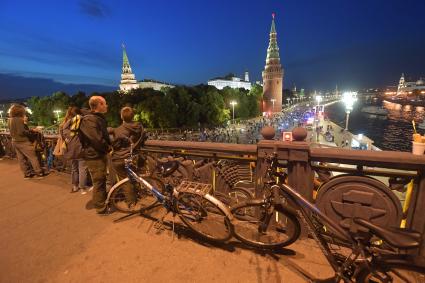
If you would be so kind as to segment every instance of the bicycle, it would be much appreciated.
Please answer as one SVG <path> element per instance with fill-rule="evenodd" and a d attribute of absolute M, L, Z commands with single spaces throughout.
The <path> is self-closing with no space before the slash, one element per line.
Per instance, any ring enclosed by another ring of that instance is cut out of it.
<path fill-rule="evenodd" d="M 187 181 L 181 182 L 177 187 L 167 184 L 163 187 L 159 188 L 149 182 L 154 178 L 137 174 L 133 163 L 135 156 L 131 146 L 129 158 L 124 160 L 128 178 L 124 179 L 121 184 L 125 182 L 131 182 L 133 185 L 138 184 L 145 192 L 144 196 L 147 200 L 148 205 L 142 206 L 138 211 L 134 211 L 120 219 L 139 213 L 142 215 L 147 211 L 155 207 L 158 203 L 166 209 L 166 213 L 157 221 L 162 225 L 163 220 L 170 211 L 173 215 L 173 232 L 174 230 L 174 218 L 177 214 L 187 227 L 198 235 L 211 241 L 222 242 L 226 241 L 232 237 L 233 231 L 231 223 L 232 217 L 229 209 L 221 202 L 208 193 L 211 191 L 211 185 Z M 177 169 L 179 165 L 177 161 L 168 161 L 159 164 L 157 167 L 159 176 L 166 178 L 174 173 Z M 114 194 L 115 188 L 112 188 L 110 194 Z M 118 183 L 113 187 L 119 187 Z"/>
<path fill-rule="evenodd" d="M 317 280 L 321 282 L 380 282 L 406 282 L 425 282 L 425 268 L 414 255 L 408 253 L 420 245 L 421 235 L 416 232 L 398 228 L 390 229 L 380 227 L 366 220 L 357 218 L 352 219 L 353 224 L 349 231 L 343 228 L 324 214 L 315 206 L 287 184 L 272 182 L 264 199 L 260 200 L 252 200 L 231 208 L 235 218 L 234 223 L 234 233 L 237 238 L 249 244 L 259 246 L 271 246 L 288 245 L 296 241 L 300 235 L 298 229 L 300 225 L 298 218 L 305 224 L 310 234 L 316 241 L 335 273 L 333 277 L 326 280 Z M 241 236 L 237 221 L 250 224 L 250 234 L 246 233 Z M 278 233 L 269 233 L 269 229 L 278 230 L 285 236 L 284 242 L 280 237 L 272 238 Z M 269 166 L 268 173 L 274 176 L 280 174 L 275 170 L 276 166 Z M 276 153 L 272 158 L 267 158 L 270 164 L 278 162 Z M 280 222 L 272 219 L 277 212 L 282 217 Z M 248 234 L 258 236 L 249 238 L 244 236 Z M 296 228 L 291 229 L 291 225 Z M 266 238 L 268 242 L 263 241 Z"/>
<path fill-rule="evenodd" d="M 196 182 L 201 181 L 201 171 L 206 168 L 214 168 L 217 172 L 217 184 L 220 180 L 219 176 L 224 170 L 219 166 L 219 162 L 207 160 L 201 160 L 196 162 L 180 157 L 173 157 L 171 156 L 163 158 L 158 158 L 150 154 L 146 154 L 146 164 L 144 172 L 151 177 L 159 177 L 159 167 L 162 163 L 170 161 L 176 161 L 179 165 L 176 171 L 166 178 L 162 178 L 164 182 L 177 187 L 183 180 Z M 216 189 L 211 194 L 229 207 L 235 204 L 253 198 L 249 190 L 240 186 L 246 183 L 243 181 L 235 182 L 231 185 L 226 184 L 222 186 L 219 185 L 220 191 Z M 223 187 L 226 189 L 223 191 Z M 226 178 L 223 179 L 227 181 Z"/>

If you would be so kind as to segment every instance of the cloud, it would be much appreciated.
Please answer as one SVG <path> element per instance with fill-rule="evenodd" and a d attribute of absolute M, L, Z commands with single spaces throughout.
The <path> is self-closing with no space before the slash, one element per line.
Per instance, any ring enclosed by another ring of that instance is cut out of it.
<path fill-rule="evenodd" d="M 110 9 L 104 4 L 99 1 L 95 0 L 80 0 L 79 3 L 80 11 L 84 14 L 97 18 L 104 18 L 110 13 Z"/>

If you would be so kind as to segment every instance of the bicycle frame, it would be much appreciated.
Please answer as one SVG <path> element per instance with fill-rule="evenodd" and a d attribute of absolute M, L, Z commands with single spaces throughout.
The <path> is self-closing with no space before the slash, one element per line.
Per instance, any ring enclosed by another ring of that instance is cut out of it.
<path fill-rule="evenodd" d="M 125 167 L 128 177 L 122 180 L 117 183 L 109 190 L 108 194 L 107 199 L 104 203 L 109 203 L 110 196 L 111 196 L 114 190 L 129 180 L 133 183 L 141 183 L 145 185 L 153 194 L 158 201 L 160 203 L 168 209 L 172 209 L 172 207 L 167 207 L 164 203 L 166 196 L 164 195 L 154 187 L 141 176 L 138 175 L 131 167 L 131 157 L 125 160 Z M 226 215 L 230 222 L 232 221 L 234 217 L 229 208 L 225 205 L 219 200 L 213 196 L 209 194 L 205 194 L 204 197 L 222 210 Z M 171 194 L 172 198 L 176 198 L 179 193 L 173 186 L 173 190 Z"/>
<path fill-rule="evenodd" d="M 326 227 L 330 227 L 333 233 L 336 233 L 339 239 L 347 242 L 351 245 L 353 253 L 356 257 L 360 254 L 361 250 L 358 243 L 353 238 L 350 234 L 324 214 L 316 207 L 289 186 L 285 184 L 272 185 L 273 192 L 277 189 L 284 194 L 284 197 L 288 199 L 291 204 L 295 204 L 296 208 L 289 206 L 296 211 L 297 215 L 307 227 L 309 231 L 313 236 L 328 261 L 336 273 L 340 278 L 344 278 L 340 271 L 342 267 L 338 264 L 337 260 L 330 250 L 327 244 L 328 242 L 322 237 L 321 233 L 316 230 L 310 215 L 310 213 L 316 214 L 320 220 L 322 224 L 326 224 Z"/>

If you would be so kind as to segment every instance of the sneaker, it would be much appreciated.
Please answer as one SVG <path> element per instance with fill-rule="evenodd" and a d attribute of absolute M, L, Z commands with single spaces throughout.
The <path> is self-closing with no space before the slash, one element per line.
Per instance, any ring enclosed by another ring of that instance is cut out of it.
<path fill-rule="evenodd" d="M 79 189 L 78 186 L 76 186 L 74 185 L 71 191 L 71 193 L 75 193 L 78 192 Z"/>
<path fill-rule="evenodd" d="M 44 173 L 38 173 L 40 174 L 36 174 L 34 177 L 34 179 L 42 179 L 46 176 L 45 175 Z"/>
<path fill-rule="evenodd" d="M 83 195 L 87 194 L 88 191 L 85 189 L 80 189 L 80 193 Z"/>
<path fill-rule="evenodd" d="M 24 179 L 32 179 L 34 175 L 32 174 L 28 175 L 26 175 L 25 174 Z"/>
<path fill-rule="evenodd" d="M 110 214 L 111 213 L 107 205 L 105 205 L 101 208 L 97 208 L 96 211 L 98 215 L 106 216 Z"/>
<path fill-rule="evenodd" d="M 87 192 L 91 192 L 92 191 L 94 187 L 92 186 L 88 188 L 87 191 Z"/>

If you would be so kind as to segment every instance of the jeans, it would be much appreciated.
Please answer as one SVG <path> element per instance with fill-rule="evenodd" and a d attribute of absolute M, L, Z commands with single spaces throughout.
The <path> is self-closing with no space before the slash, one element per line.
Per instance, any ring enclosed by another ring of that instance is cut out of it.
<path fill-rule="evenodd" d="M 18 160 L 21 170 L 24 174 L 26 176 L 31 175 L 33 170 L 35 174 L 42 174 L 43 172 L 41 168 L 40 164 L 37 158 L 34 147 L 32 143 L 23 141 L 24 142 L 17 142 L 13 141 L 13 144 L 15 148 Z"/>
<path fill-rule="evenodd" d="M 71 160 L 71 176 L 72 184 L 80 189 L 85 189 L 87 185 L 87 167 L 84 160 L 80 159 L 75 159 Z"/>
<path fill-rule="evenodd" d="M 107 197 L 106 187 L 107 161 L 106 156 L 98 159 L 86 159 L 85 162 L 88 169 L 91 175 L 93 185 L 93 189 L 92 200 L 95 208 L 100 210 L 105 208 L 105 201 Z"/>
<path fill-rule="evenodd" d="M 137 198 L 136 193 L 131 183 L 132 182 L 127 182 L 122 185 L 124 196 L 125 194 L 126 201 L 128 204 L 135 203 L 137 202 Z M 128 177 L 127 173 L 125 169 L 124 162 L 123 160 L 115 160 L 111 163 L 113 163 L 113 167 L 116 174 L 119 180 L 120 180 L 124 179 Z"/>

